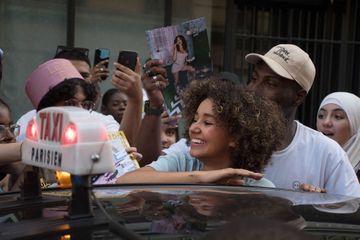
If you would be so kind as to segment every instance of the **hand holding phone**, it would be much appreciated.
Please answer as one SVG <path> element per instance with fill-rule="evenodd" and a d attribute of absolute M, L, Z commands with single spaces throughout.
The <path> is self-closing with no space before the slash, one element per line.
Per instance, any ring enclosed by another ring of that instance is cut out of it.
<path fill-rule="evenodd" d="M 108 67 L 108 62 L 110 55 L 110 50 L 105 48 L 99 48 L 95 50 L 94 59 L 94 67 L 95 69 L 96 65 L 102 62 L 103 62 L 100 68 L 104 67 L 106 70 Z M 107 78 L 107 74 L 105 75 L 101 75 L 101 79 L 104 80 Z M 108 60 L 105 62 L 103 61 Z"/>
<path fill-rule="evenodd" d="M 118 58 L 118 63 L 119 63 L 135 71 L 135 69 L 137 61 L 137 56 L 138 56 L 137 52 L 131 51 L 120 51 Z"/>
<path fill-rule="evenodd" d="M 105 48 L 99 48 L 95 50 L 94 61 L 94 66 L 100 62 L 105 60 L 109 60 L 110 54 L 110 50 Z M 108 62 L 106 62 L 105 67 L 108 68 Z"/>

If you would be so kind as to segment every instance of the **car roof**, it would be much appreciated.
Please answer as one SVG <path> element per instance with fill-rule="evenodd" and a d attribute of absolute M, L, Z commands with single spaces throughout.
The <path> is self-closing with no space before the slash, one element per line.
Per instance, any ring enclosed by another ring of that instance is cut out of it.
<path fill-rule="evenodd" d="M 259 217 L 281 222 L 299 229 L 311 232 L 323 231 L 328 228 L 332 231 L 347 229 L 351 232 L 360 234 L 360 219 L 358 215 L 359 199 L 345 196 L 320 193 L 312 193 L 273 188 L 264 188 L 258 187 L 181 184 L 130 184 L 126 185 L 101 185 L 93 187 L 93 192 L 111 218 L 117 222 L 123 222 L 128 229 L 142 235 L 168 239 L 183 236 L 191 236 L 200 237 L 237 217 Z M 69 209 L 68 205 L 71 194 L 71 189 L 48 189 L 42 192 L 42 199 L 23 201 L 17 200 L 19 193 L 0 194 L 0 239 L 29 238 L 40 237 L 44 239 L 56 239 L 55 237 L 64 236 L 68 234 L 85 233 L 92 235 L 97 233 L 110 234 L 109 227 L 109 221 L 99 208 L 94 208 L 93 217 L 73 219 L 67 217 Z M 108 239 L 112 239 L 109 234 Z"/>

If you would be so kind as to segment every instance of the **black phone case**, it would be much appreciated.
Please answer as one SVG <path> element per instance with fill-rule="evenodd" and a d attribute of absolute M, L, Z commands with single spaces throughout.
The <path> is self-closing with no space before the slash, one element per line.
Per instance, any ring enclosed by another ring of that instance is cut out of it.
<path fill-rule="evenodd" d="M 120 51 L 118 59 L 118 63 L 122 64 L 122 65 L 126 66 L 134 71 L 135 69 L 137 58 L 138 53 L 131 51 Z"/>

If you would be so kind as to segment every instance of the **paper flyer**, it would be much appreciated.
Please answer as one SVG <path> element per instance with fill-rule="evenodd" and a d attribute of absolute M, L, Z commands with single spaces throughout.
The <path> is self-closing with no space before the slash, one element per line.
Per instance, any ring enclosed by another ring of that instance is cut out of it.
<path fill-rule="evenodd" d="M 117 178 L 121 176 L 127 172 L 132 171 L 140 167 L 136 159 L 132 155 L 127 153 L 125 149 L 130 146 L 123 131 L 117 131 L 119 132 L 108 133 L 109 140 L 112 146 L 112 151 L 114 163 L 116 169 L 115 172 L 111 172 L 101 175 L 95 180 L 94 184 L 104 184 L 115 183 Z"/>

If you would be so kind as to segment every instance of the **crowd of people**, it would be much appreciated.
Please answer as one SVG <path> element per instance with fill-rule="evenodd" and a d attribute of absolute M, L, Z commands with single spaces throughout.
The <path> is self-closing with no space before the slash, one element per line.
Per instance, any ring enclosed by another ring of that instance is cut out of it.
<path fill-rule="evenodd" d="M 18 190 L 25 167 L 21 162 L 21 143 L 25 138 L 25 130 L 28 122 L 42 109 L 53 106 L 74 106 L 89 110 L 94 117 L 105 125 L 108 133 L 123 131 L 132 147 L 127 150 L 136 157 L 140 167 L 132 171 L 114 175 L 117 183 L 149 182 L 160 183 L 210 183 L 259 186 L 328 193 L 360 197 L 360 187 L 357 175 L 360 168 L 360 147 L 358 132 L 360 128 L 360 98 L 353 94 L 344 92 L 330 93 L 319 106 L 316 131 L 295 120 L 297 109 L 304 101 L 314 82 L 316 69 L 309 55 L 295 44 L 279 44 L 270 49 L 266 54 L 250 53 L 244 59 L 253 66 L 253 72 L 248 85 L 236 83 L 226 74 L 213 74 L 210 78 L 199 81 L 193 81 L 180 93 L 184 108 L 181 116 L 169 116 L 165 106 L 162 92 L 169 84 L 166 71 L 160 59 L 149 59 L 141 69 L 139 57 L 134 70 L 118 63 L 113 64 L 111 79 L 112 87 L 101 97 L 101 81 L 109 77 L 110 70 L 107 66 L 108 60 L 101 61 L 92 67 L 88 55 L 88 49 L 59 46 L 53 58 L 39 65 L 30 75 L 24 87 L 34 109 L 26 113 L 15 122 L 11 118 L 11 108 L 0 99 L 0 187 L 2 191 Z M 45 187 L 56 185 L 54 172 L 43 170 L 41 177 Z M 186 53 L 186 46 L 181 46 L 182 39 L 178 36 L 175 41 L 174 54 Z M 179 127 L 184 129 L 184 134 L 180 135 Z M 180 118 L 185 122 L 183 126 L 178 122 Z M 176 56 L 173 69 L 178 65 Z"/>

